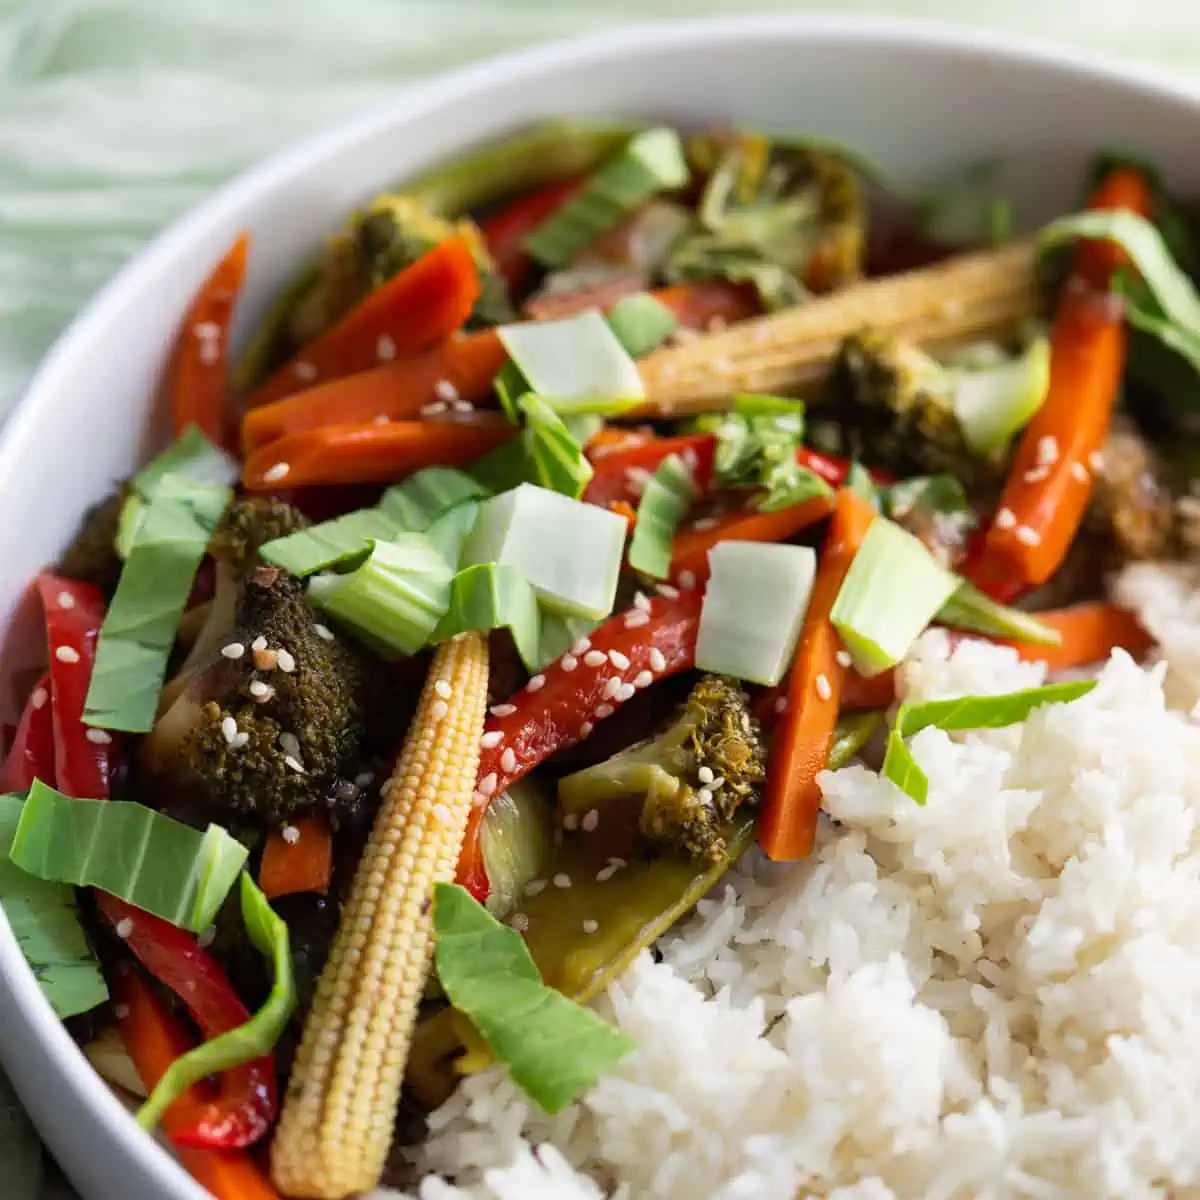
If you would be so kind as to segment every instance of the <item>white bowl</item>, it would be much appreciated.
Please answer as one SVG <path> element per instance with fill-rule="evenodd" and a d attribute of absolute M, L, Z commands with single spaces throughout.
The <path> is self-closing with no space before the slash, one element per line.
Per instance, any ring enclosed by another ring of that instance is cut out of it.
<path fill-rule="evenodd" d="M 1083 164 L 1096 147 L 1131 148 L 1169 167 L 1172 183 L 1195 187 L 1200 177 L 1194 146 L 1200 95 L 1137 71 L 1062 50 L 924 24 L 798 18 L 749 18 L 655 25 L 511 56 L 445 77 L 274 159 L 225 188 L 143 251 L 95 300 L 53 348 L 0 440 L 0 629 L 10 630 L 0 660 L 0 677 L 37 659 L 41 641 L 25 585 L 66 544 L 83 510 L 143 458 L 159 431 L 152 400 L 168 347 L 192 293 L 239 228 L 253 236 L 252 263 L 238 328 L 243 332 L 291 270 L 357 201 L 480 139 L 552 114 L 638 115 L 685 123 L 723 119 L 841 138 L 908 179 L 925 179 L 984 155 L 1011 155 L 1008 183 L 1025 223 L 1071 207 L 1078 197 Z M 133 1120 L 99 1080 L 42 998 L 6 921 L 0 920 L 0 1057 L 46 1139 L 81 1193 L 96 1200 L 202 1200 L 204 1193 Z"/>

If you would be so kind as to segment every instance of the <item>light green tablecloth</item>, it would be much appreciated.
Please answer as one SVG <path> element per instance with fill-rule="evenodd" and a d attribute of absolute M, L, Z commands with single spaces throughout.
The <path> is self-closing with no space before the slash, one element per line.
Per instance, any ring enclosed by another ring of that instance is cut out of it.
<path fill-rule="evenodd" d="M 1200 8 L 1191 0 L 817 0 L 811 2 L 711 0 L 0 0 L 0 415 L 8 408 L 48 344 L 73 313 L 140 244 L 231 174 L 287 142 L 432 72 L 533 42 L 620 26 L 639 20 L 724 13 L 812 11 L 937 18 L 1071 42 L 1200 78 Z M 50 1183 L 45 1198 L 70 1196 L 58 1181 Z M 0 1134 L 8 1107 L 0 1085 Z M 14 1161 L 0 1148 L 6 1167 Z"/>

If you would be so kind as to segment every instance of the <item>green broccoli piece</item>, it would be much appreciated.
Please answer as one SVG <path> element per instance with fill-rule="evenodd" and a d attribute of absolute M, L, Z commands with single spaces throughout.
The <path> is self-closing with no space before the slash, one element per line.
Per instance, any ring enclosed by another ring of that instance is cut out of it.
<path fill-rule="evenodd" d="M 58 566 L 59 573 L 68 578 L 96 585 L 107 594 L 114 592 L 123 565 L 116 552 L 115 543 L 121 512 L 130 491 L 129 481 L 125 481 L 108 497 L 87 511 L 72 541 L 63 554 Z"/>
<path fill-rule="evenodd" d="M 272 497 L 241 497 L 231 506 L 212 538 L 209 551 L 218 562 L 228 564 L 233 574 L 239 578 L 261 563 L 257 552 L 268 542 L 308 528 L 310 523 L 303 513 L 285 502 Z"/>
<path fill-rule="evenodd" d="M 718 861 L 725 851 L 724 828 L 740 805 L 756 798 L 765 776 L 766 751 L 760 728 L 748 708 L 748 697 L 734 681 L 709 674 L 696 683 L 678 716 L 656 738 L 617 753 L 605 761 L 559 780 L 558 801 L 567 812 L 583 813 L 594 807 L 632 798 L 643 798 L 638 827 L 648 839 L 666 843 L 694 859 Z"/>
<path fill-rule="evenodd" d="M 300 582 L 276 568 L 259 566 L 247 578 L 233 624 L 227 635 L 187 677 L 181 690 L 142 743 L 139 762 L 151 781 L 208 810 L 248 815 L 274 825 L 326 805 L 337 782 L 353 769 L 362 741 L 368 670 L 361 654 L 330 634 L 307 603 Z M 234 658 L 223 651 L 233 645 L 242 649 Z"/>

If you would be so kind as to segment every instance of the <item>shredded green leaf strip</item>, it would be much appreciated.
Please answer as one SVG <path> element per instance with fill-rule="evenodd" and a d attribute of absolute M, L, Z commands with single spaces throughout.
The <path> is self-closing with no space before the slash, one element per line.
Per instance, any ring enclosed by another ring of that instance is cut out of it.
<path fill-rule="evenodd" d="M 637 509 L 637 518 L 628 553 L 628 561 L 632 568 L 654 579 L 666 579 L 669 574 L 675 532 L 697 498 L 698 490 L 690 470 L 678 455 L 670 454 L 659 466 L 646 484 Z"/>
<path fill-rule="evenodd" d="M 453 581 L 448 608 L 432 638 L 436 642 L 445 641 L 464 631 L 508 628 L 524 665 L 531 671 L 536 671 L 542 664 L 541 643 L 542 629 L 537 597 L 531 585 L 517 568 L 510 565 L 491 563 L 471 566 L 459 571 Z"/>
<path fill-rule="evenodd" d="M 246 873 L 241 875 L 241 909 L 248 936 L 258 951 L 272 962 L 273 984 L 266 1002 L 246 1023 L 198 1046 L 173 1062 L 138 1112 L 137 1119 L 144 1129 L 153 1130 L 173 1102 L 189 1088 L 203 1079 L 262 1057 L 274 1048 L 296 1007 L 297 997 L 287 925 L 273 910 L 263 894 Z"/>
<path fill-rule="evenodd" d="M 300 578 L 331 568 L 354 566 L 369 553 L 372 542 L 388 540 L 401 532 L 401 527 L 393 517 L 379 508 L 369 508 L 355 511 L 268 542 L 261 547 L 260 554 L 264 560 Z"/>
<path fill-rule="evenodd" d="M 394 520 L 399 530 L 410 532 L 424 532 L 437 520 L 460 505 L 488 498 L 490 492 L 468 474 L 450 467 L 436 466 L 425 468 L 415 473 L 400 484 L 388 489 L 381 499 L 379 508 Z"/>
<path fill-rule="evenodd" d="M 435 884 L 434 917 L 437 974 L 452 1005 L 472 1022 L 517 1085 L 547 1113 L 556 1113 L 586 1090 L 600 1076 L 637 1047 L 633 1040 L 605 1023 L 601 1018 L 544 984 L 521 935 L 496 920 L 458 884 Z"/>
<path fill-rule="evenodd" d="M 1071 702 L 1089 693 L 1096 685 L 1095 679 L 1054 684 L 995 696 L 973 696 L 901 705 L 889 735 L 882 774 L 922 806 L 928 798 L 928 779 L 912 755 L 904 739 L 928 727 L 935 727 L 949 732 L 1004 727 L 1024 721 L 1035 709 L 1048 704 Z"/>
<path fill-rule="evenodd" d="M 965 580 L 960 580 L 958 587 L 938 612 L 936 620 L 941 624 L 993 637 L 1044 645 L 1059 645 L 1062 639 L 1058 631 L 1038 620 L 1036 615 L 998 603 Z"/>
<path fill-rule="evenodd" d="M 664 305 L 649 293 L 643 292 L 620 299 L 608 312 L 607 320 L 618 340 L 629 355 L 636 359 L 658 348 L 679 326 L 679 319 Z"/>
<path fill-rule="evenodd" d="M 21 950 L 37 979 L 46 998 L 61 1019 L 89 1011 L 108 999 L 108 991 L 100 967 L 83 931 L 76 906 L 73 886 L 48 882 L 29 875 L 10 862 L 9 851 L 21 817 L 25 797 L 13 794 L 0 795 L 0 901 Z"/>
<path fill-rule="evenodd" d="M 183 928 L 199 933 L 209 927 L 240 873 L 249 851 L 221 827 L 211 824 L 204 833 L 140 804 L 114 801 L 103 804 L 67 797 L 40 781 L 35 781 L 25 802 L 9 853 L 12 863 L 33 877 L 49 882 L 96 887 Z"/>
<path fill-rule="evenodd" d="M 232 486 L 240 477 L 240 467 L 233 457 L 210 442 L 196 426 L 192 425 L 169 447 L 153 459 L 132 480 L 132 490 L 144 499 L 151 499 L 162 480 L 169 475 L 202 484 Z"/>
<path fill-rule="evenodd" d="M 170 652 L 197 570 L 213 534 L 233 496 L 228 487 L 191 482 L 176 475 L 165 475 L 157 484 L 145 516 L 134 537 L 130 552 L 102 627 L 84 713 L 85 723 L 103 729 L 145 733 L 152 728 Z"/>

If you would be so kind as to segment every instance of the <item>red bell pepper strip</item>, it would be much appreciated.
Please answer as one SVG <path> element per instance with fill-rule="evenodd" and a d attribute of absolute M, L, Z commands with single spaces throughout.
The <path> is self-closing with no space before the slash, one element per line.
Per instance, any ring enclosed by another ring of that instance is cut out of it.
<path fill-rule="evenodd" d="M 36 586 L 44 609 L 49 654 L 55 758 L 55 785 L 67 795 L 78 798 L 108 798 L 117 751 L 116 739 L 105 731 L 89 729 L 82 719 L 96 651 L 96 645 L 105 613 L 104 597 L 97 587 L 43 572 L 38 578 Z"/>
<path fill-rule="evenodd" d="M 130 1058 L 147 1089 L 153 1089 L 173 1062 L 193 1047 L 184 1028 L 157 999 L 148 983 L 129 967 L 121 970 L 117 982 L 117 1013 L 120 1032 Z M 278 1194 L 247 1152 L 196 1147 L 185 1141 L 175 1141 L 180 1160 L 198 1182 L 217 1200 L 279 1200 Z M 210 1103 L 211 1087 L 201 1084 L 186 1091 L 164 1114 L 162 1126 L 172 1141 L 180 1131 L 185 1134 L 200 1122 Z"/>
<path fill-rule="evenodd" d="M 98 905 L 120 937 L 151 974 L 179 997 L 208 1040 L 246 1023 L 252 1016 L 214 958 L 200 946 L 195 936 L 106 893 L 95 892 Z M 267 1132 L 278 1109 L 273 1054 L 268 1054 L 219 1074 L 212 1097 L 195 1108 L 193 1119 L 170 1130 L 173 1139 L 181 1144 L 234 1150 L 253 1144 Z"/>
<path fill-rule="evenodd" d="M 421 351 L 450 336 L 466 321 L 480 292 L 478 272 L 468 244 L 462 237 L 452 237 L 438 244 L 397 275 L 376 289 L 259 386 L 246 401 L 248 408 L 278 400 L 316 384 L 371 369 L 390 358 L 399 358 Z"/>
<path fill-rule="evenodd" d="M 528 286 L 535 272 L 535 266 L 524 247 L 524 238 L 579 189 L 588 177 L 584 175 L 554 182 L 525 193 L 480 222 L 480 230 L 490 257 L 514 296 L 519 296 Z"/>
<path fill-rule="evenodd" d="M 48 672 L 40 678 L 28 698 L 6 759 L 0 767 L 0 792 L 25 792 L 37 778 L 52 786 L 55 781 L 55 749 L 52 707 L 50 701 L 50 676 Z"/>
<path fill-rule="evenodd" d="M 594 472 L 583 494 L 584 501 L 605 507 L 617 501 L 629 502 L 636 506 L 645 482 L 670 454 L 679 454 L 692 471 L 693 478 L 701 491 L 706 491 L 711 484 L 716 440 L 712 434 L 694 434 L 646 440 L 623 449 L 590 454 Z"/>
<path fill-rule="evenodd" d="M 662 584 L 647 606 L 638 606 L 610 618 L 542 672 L 505 704 L 494 706 L 485 724 L 484 735 L 500 734 L 495 745 L 485 744 L 480 760 L 477 795 L 458 867 L 458 881 L 480 900 L 487 899 L 488 883 L 479 842 L 479 829 L 488 801 L 558 751 L 585 739 L 596 722 L 606 719 L 638 690 L 693 665 L 702 594 L 699 590 L 680 591 Z"/>
<path fill-rule="evenodd" d="M 170 392 L 173 430 L 177 437 L 191 425 L 195 425 L 216 445 L 227 445 L 233 415 L 230 389 L 228 344 L 234 309 L 243 281 L 248 257 L 249 235 L 242 232 L 202 286 L 183 323 L 170 373 Z"/>

